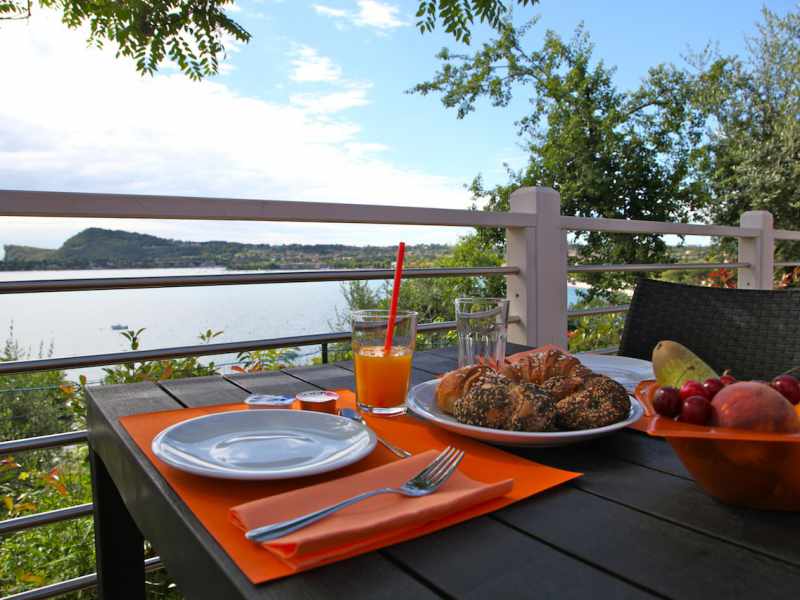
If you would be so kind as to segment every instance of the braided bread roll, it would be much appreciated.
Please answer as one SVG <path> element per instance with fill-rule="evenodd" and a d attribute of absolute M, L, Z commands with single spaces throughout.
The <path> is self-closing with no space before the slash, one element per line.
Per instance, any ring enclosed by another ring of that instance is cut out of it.
<path fill-rule="evenodd" d="M 515 382 L 527 382 L 540 385 L 553 378 L 558 377 L 570 379 L 575 378 L 585 380 L 596 375 L 582 364 L 577 358 L 556 349 L 550 349 L 543 352 L 538 352 L 524 355 L 514 362 L 506 365 L 501 370 L 502 374 Z"/>
<path fill-rule="evenodd" d="M 444 412 L 453 416 L 460 422 L 471 425 L 516 431 L 546 431 L 587 429 L 604 426 L 624 419 L 629 412 L 630 402 L 626 391 L 620 384 L 583 366 L 577 358 L 555 349 L 520 356 L 512 363 L 506 364 L 498 372 L 486 365 L 467 366 L 447 373 L 441 380 L 436 392 L 437 406 Z"/>
<path fill-rule="evenodd" d="M 447 373 L 442 377 L 436 390 L 436 402 L 438 407 L 447 414 L 454 414 L 454 405 L 455 401 L 464 396 L 476 380 L 483 375 L 493 371 L 488 366 L 478 365 L 469 365 Z"/>

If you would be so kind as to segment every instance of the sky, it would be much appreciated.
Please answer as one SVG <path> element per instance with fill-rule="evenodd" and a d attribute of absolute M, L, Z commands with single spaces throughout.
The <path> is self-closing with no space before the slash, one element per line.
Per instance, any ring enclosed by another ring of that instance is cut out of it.
<path fill-rule="evenodd" d="M 518 169 L 526 163 L 513 123 L 527 112 L 525 89 L 519 89 L 510 107 L 500 109 L 481 102 L 476 112 L 461 121 L 434 95 L 424 97 L 404 92 L 434 74 L 440 62 L 434 56 L 442 46 L 468 53 L 490 37 L 489 29 L 476 25 L 471 49 L 440 32 L 421 34 L 414 25 L 415 0 L 238 0 L 228 12 L 253 35 L 249 44 L 230 44 L 219 76 L 193 83 L 168 63 L 153 77 L 137 75 L 130 60 L 115 58 L 111 43 L 103 49 L 87 47 L 85 30 L 68 30 L 53 12 L 35 6 L 31 20 L 0 23 L 0 189 L 17 189 L 182 195 L 466 208 L 472 201 L 464 186 L 480 173 L 488 184 L 505 182 L 505 164 Z M 782 14 L 797 6 L 796 0 L 689 0 L 651 1 L 543 0 L 533 7 L 515 8 L 514 19 L 521 23 L 538 14 L 541 18 L 526 40 L 530 48 L 537 48 L 548 28 L 567 38 L 582 21 L 595 43 L 595 57 L 616 68 L 616 83 L 622 90 L 637 86 L 650 67 L 663 62 L 680 63 L 687 52 L 715 42 L 723 53 L 744 53 L 746 35 L 753 33 L 762 5 Z M 391 245 L 398 241 L 451 243 L 468 230 L 456 228 L 366 226 L 310 224 L 1 218 L 0 243 L 55 247 L 87 226 L 100 226 L 189 240 L 219 239 L 265 243 L 331 243 Z"/>

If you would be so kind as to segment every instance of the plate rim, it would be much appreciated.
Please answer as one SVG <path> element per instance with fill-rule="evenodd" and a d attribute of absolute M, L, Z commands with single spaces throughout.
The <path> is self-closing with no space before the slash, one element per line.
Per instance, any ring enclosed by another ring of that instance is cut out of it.
<path fill-rule="evenodd" d="M 267 470 L 238 470 L 228 467 L 200 467 L 176 461 L 169 455 L 165 455 L 161 449 L 164 437 L 173 430 L 188 423 L 213 417 L 243 413 L 253 413 L 254 409 L 244 409 L 218 412 L 201 415 L 180 421 L 164 428 L 154 437 L 151 443 L 151 450 L 156 457 L 167 465 L 182 471 L 201 476 L 224 479 L 245 480 L 269 480 L 290 479 L 320 474 L 340 469 L 350 465 L 364 458 L 373 451 L 377 443 L 377 437 L 374 431 L 364 423 L 360 423 L 339 415 L 321 412 L 274 408 L 268 410 L 257 410 L 258 414 L 283 413 L 311 413 L 345 421 L 360 428 L 367 433 L 369 439 L 367 445 L 361 450 L 348 453 L 335 463 L 326 466 L 314 465 L 298 468 L 296 473 L 278 473 Z"/>
<path fill-rule="evenodd" d="M 627 419 L 600 428 L 555 432 L 520 432 L 472 425 L 461 423 L 456 420 L 447 420 L 429 411 L 416 400 L 414 391 L 425 386 L 429 387 L 440 382 L 439 378 L 435 378 L 416 385 L 408 392 L 408 404 L 413 412 L 424 419 L 432 421 L 445 427 L 450 427 L 480 434 L 507 437 L 509 441 L 516 441 L 520 442 L 538 440 L 544 441 L 577 440 L 600 434 L 609 433 L 622 429 L 635 422 L 644 415 L 644 408 L 636 398 L 629 394 L 631 405 L 630 413 Z"/>
<path fill-rule="evenodd" d="M 575 357 L 582 361 L 581 357 L 585 356 L 602 360 L 627 362 L 631 367 L 638 366 L 642 368 L 648 368 L 652 370 L 653 366 L 651 361 L 639 358 L 615 355 L 609 355 L 589 351 L 583 352 L 575 353 Z"/>

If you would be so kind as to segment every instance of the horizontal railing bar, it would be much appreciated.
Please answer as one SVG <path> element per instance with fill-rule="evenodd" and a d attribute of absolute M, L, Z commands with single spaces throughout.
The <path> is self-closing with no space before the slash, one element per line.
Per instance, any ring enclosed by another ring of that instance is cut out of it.
<path fill-rule="evenodd" d="M 781 261 L 779 262 L 775 262 L 774 265 L 775 268 L 791 267 L 800 266 L 800 261 Z"/>
<path fill-rule="evenodd" d="M 516 213 L 458 209 L 336 203 L 332 202 L 306 202 L 174 196 L 26 191 L 22 190 L 0 190 L 0 216 L 39 217 L 162 219 L 346 223 L 447 226 L 526 227 L 536 226 L 536 215 L 532 213 Z"/>
<path fill-rule="evenodd" d="M 266 349 L 289 348 L 299 346 L 319 345 L 325 342 L 336 342 L 350 340 L 351 332 L 332 332 L 334 333 L 318 334 L 224 343 L 205 344 L 188 346 L 71 357 L 41 359 L 0 363 L 0 375 L 25 372 L 70 369 L 126 363 L 177 358 L 188 356 L 204 356 L 226 354 Z M 418 327 L 418 331 L 425 332 L 456 329 L 455 321 L 425 323 Z M 510 317 L 508 322 L 519 322 L 519 317 Z"/>
<path fill-rule="evenodd" d="M 6 455 L 26 451 L 82 443 L 88 440 L 86 430 L 79 430 L 81 431 L 66 432 L 28 438 L 0 442 L 0 455 Z"/>
<path fill-rule="evenodd" d="M 341 270 L 288 271 L 270 273 L 253 273 L 210 275 L 92 278 L 49 280 L 22 280 L 6 282 L 0 282 L 0 294 L 79 291 L 207 286 L 318 282 L 364 280 L 387 280 L 393 277 L 395 271 L 387 269 L 349 269 Z M 504 267 L 434 268 L 406 269 L 403 273 L 404 278 L 466 277 L 489 275 L 506 275 L 519 273 L 519 267 L 508 266 Z"/>
<path fill-rule="evenodd" d="M 58 596 L 69 593 L 91 588 L 97 586 L 97 573 L 93 573 L 57 583 L 36 588 L 8 596 L 4 596 L 1 600 L 42 600 Z"/>
<path fill-rule="evenodd" d="M 775 239 L 782 240 L 789 240 L 800 241 L 800 231 L 776 229 L 773 233 Z"/>
<path fill-rule="evenodd" d="M 572 273 L 587 272 L 649 272 L 669 270 L 705 270 L 721 268 L 734 269 L 750 267 L 750 263 L 665 263 L 661 264 L 620 264 L 572 265 L 568 267 L 568 272 Z"/>
<path fill-rule="evenodd" d="M 569 310 L 567 313 L 568 318 L 574 318 L 598 315 L 619 313 L 629 311 L 629 305 L 614 305 L 602 307 L 574 310 Z"/>
<path fill-rule="evenodd" d="M 91 515 L 93 510 L 93 503 L 87 503 L 66 508 L 57 509 L 49 511 L 37 513 L 0 521 L 0 535 L 4 535 L 10 533 L 57 522 Z"/>
<path fill-rule="evenodd" d="M 92 573 L 83 576 L 30 590 L 9 596 L 5 596 L 1 600 L 42 600 L 69 593 L 91 588 L 97 586 L 97 573 Z M 164 567 L 159 556 L 149 558 L 144 560 L 144 571 L 150 572 Z"/>
<path fill-rule="evenodd" d="M 583 217 L 561 216 L 561 228 L 566 230 L 579 231 L 596 231 L 622 233 L 694 235 L 748 238 L 757 237 L 761 234 L 759 229 L 717 225 L 659 222 L 655 221 Z"/>

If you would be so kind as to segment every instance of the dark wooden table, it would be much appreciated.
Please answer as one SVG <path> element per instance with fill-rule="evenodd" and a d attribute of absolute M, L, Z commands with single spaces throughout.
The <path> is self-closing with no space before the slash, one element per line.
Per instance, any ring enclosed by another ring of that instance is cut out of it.
<path fill-rule="evenodd" d="M 800 514 L 758 512 L 732 508 L 715 502 L 699 490 L 666 443 L 630 430 L 598 441 L 559 449 L 509 450 L 545 464 L 586 473 L 577 480 L 494 513 L 424 537 L 292 577 L 257 586 L 250 583 L 194 517 L 120 426 L 117 417 L 144 412 L 242 401 L 250 393 L 292 393 L 315 388 L 352 388 L 354 383 L 351 363 L 264 373 L 90 388 L 89 428 L 95 492 L 100 591 L 106 599 L 140 598 L 144 595 L 142 538 L 148 538 L 186 598 L 428 598 L 587 597 L 749 598 L 791 598 L 800 593 Z M 416 354 L 412 379 L 416 384 L 455 367 L 455 351 L 448 349 Z"/>

